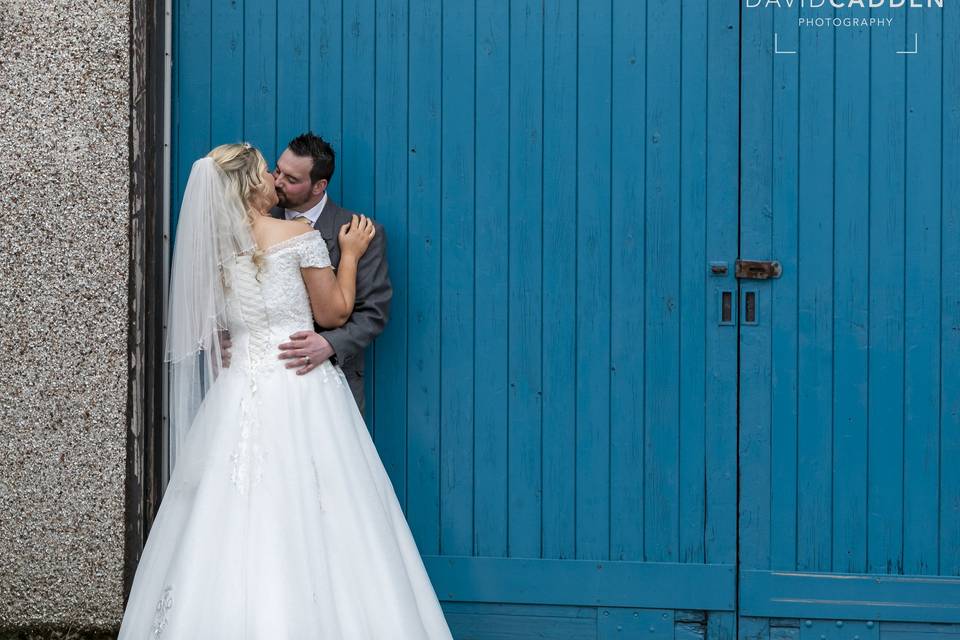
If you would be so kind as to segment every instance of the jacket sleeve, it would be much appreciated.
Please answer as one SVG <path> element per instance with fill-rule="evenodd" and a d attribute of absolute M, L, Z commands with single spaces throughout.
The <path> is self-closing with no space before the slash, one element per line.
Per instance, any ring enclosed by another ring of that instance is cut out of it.
<path fill-rule="evenodd" d="M 358 264 L 355 304 L 352 314 L 346 323 L 341 327 L 320 332 L 334 349 L 337 360 L 341 365 L 357 357 L 383 330 L 389 318 L 390 303 L 392 298 L 392 286 L 389 278 L 386 251 L 386 235 L 382 225 L 376 223 L 376 234 Z"/>

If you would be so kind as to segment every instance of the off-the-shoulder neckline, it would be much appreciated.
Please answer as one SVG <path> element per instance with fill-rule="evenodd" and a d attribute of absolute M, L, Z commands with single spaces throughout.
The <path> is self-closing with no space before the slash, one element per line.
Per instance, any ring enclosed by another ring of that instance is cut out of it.
<path fill-rule="evenodd" d="M 269 255 L 283 248 L 294 244 L 301 239 L 312 236 L 314 234 L 319 234 L 320 232 L 315 229 L 311 229 L 311 230 L 272 244 L 262 250 L 263 255 Z"/>

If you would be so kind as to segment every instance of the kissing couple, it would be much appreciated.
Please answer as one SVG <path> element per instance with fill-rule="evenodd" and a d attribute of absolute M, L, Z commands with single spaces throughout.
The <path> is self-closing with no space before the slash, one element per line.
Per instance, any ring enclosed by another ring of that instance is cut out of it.
<path fill-rule="evenodd" d="M 246 143 L 221 145 L 194 163 L 185 190 L 174 246 L 165 351 L 169 367 L 171 477 L 139 563 L 119 633 L 120 640 L 151 638 L 383 640 L 453 640 L 396 494 L 363 420 L 363 350 L 387 323 L 391 294 L 382 227 L 369 218 L 340 208 L 325 192 L 334 171 L 334 151 L 325 140 L 308 132 L 291 140 L 271 173 L 260 151 Z"/>

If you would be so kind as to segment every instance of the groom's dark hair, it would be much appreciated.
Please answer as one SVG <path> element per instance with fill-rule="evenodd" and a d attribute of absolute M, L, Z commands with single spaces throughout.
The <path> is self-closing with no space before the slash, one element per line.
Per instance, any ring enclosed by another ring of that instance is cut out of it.
<path fill-rule="evenodd" d="M 334 172 L 335 166 L 335 154 L 332 146 L 321 137 L 316 135 L 311 131 L 300 135 L 291 140 L 287 147 L 296 155 L 302 157 L 311 157 L 313 161 L 310 177 L 312 184 L 324 178 L 329 182 Z"/>

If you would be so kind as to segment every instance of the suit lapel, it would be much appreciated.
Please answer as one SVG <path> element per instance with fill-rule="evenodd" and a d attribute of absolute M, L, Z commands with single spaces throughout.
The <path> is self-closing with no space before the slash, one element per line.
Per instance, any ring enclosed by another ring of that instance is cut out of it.
<path fill-rule="evenodd" d="M 339 255 L 338 234 L 339 226 L 336 220 L 340 217 L 341 211 L 340 207 L 328 196 L 327 202 L 324 207 L 314 227 L 315 229 L 319 231 L 326 242 L 332 263 L 337 266 L 339 260 Z"/>

